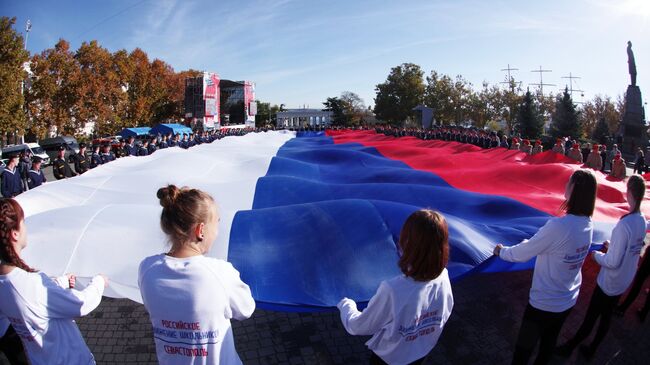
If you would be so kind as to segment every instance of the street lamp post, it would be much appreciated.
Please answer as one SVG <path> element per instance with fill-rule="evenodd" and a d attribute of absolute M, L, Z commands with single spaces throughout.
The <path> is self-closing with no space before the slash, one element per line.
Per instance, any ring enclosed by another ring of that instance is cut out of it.
<path fill-rule="evenodd" d="M 26 23 L 26 27 L 25 29 L 26 33 L 24 47 L 26 51 L 27 49 L 27 44 L 29 33 L 31 29 L 32 25 L 30 20 L 28 19 Z M 25 84 L 24 80 L 21 80 L 21 95 L 24 98 L 24 92 Z M 25 143 L 24 142 L 24 131 L 21 135 L 21 144 Z M 24 108 L 24 99 L 23 100 L 23 110 Z"/>

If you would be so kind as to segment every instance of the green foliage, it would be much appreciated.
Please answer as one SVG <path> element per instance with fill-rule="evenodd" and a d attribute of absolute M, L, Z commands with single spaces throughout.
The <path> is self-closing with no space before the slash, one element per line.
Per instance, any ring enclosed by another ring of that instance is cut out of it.
<path fill-rule="evenodd" d="M 587 136 L 591 136 L 599 141 L 599 136 L 605 134 L 605 130 L 602 125 L 598 125 L 603 121 L 606 125 L 608 130 L 606 134 L 608 135 L 618 130 L 620 121 L 622 119 L 624 103 L 619 101 L 615 103 L 611 98 L 606 96 L 596 95 L 593 99 L 583 103 L 581 110 L 580 117 L 581 123 Z M 595 131 L 600 128 L 598 132 Z"/>
<path fill-rule="evenodd" d="M 522 137 L 533 139 L 539 138 L 543 133 L 544 123 L 539 111 L 537 103 L 530 92 L 531 91 L 527 91 L 520 106 L 515 126 L 515 130 L 520 133 Z"/>
<path fill-rule="evenodd" d="M 607 138 L 610 134 L 609 128 L 605 118 L 601 118 L 596 125 L 596 126 L 591 135 L 592 139 L 596 141 L 598 141 L 598 143 L 604 143 L 607 139 Z"/>
<path fill-rule="evenodd" d="M 323 104 L 325 108 L 324 110 L 332 112 L 332 119 L 331 124 L 335 126 L 345 126 L 349 124 L 349 119 L 346 113 L 345 108 L 345 102 L 337 97 L 329 97 Z"/>
<path fill-rule="evenodd" d="M 4 137 L 10 133 L 15 133 L 22 134 L 26 128 L 26 121 L 25 114 L 23 110 L 24 99 L 21 92 L 22 82 L 26 78 L 26 73 L 23 69 L 23 63 L 29 59 L 29 54 L 24 49 L 23 37 L 12 28 L 17 18 L 0 17 L 0 86 L 0 129 L 0 135 Z"/>
<path fill-rule="evenodd" d="M 568 91 L 568 88 L 565 88 L 564 93 L 556 98 L 555 109 L 552 115 L 552 122 L 550 130 L 551 135 L 555 138 L 570 136 L 574 138 L 582 138 L 582 126 L 580 122 L 579 115 Z"/>
<path fill-rule="evenodd" d="M 374 112 L 378 119 L 394 124 L 402 124 L 411 114 L 413 108 L 422 103 L 425 93 L 425 87 L 423 79 L 424 73 L 419 66 L 411 63 L 405 63 L 392 69 L 385 82 L 376 86 L 377 94 L 375 100 Z"/>
<path fill-rule="evenodd" d="M 271 106 L 271 104 L 266 102 L 262 102 L 256 99 L 257 107 L 257 113 L 255 117 L 255 122 L 256 126 L 261 128 L 270 125 L 276 125 L 276 115 L 280 110 L 280 106 L 276 105 Z"/>

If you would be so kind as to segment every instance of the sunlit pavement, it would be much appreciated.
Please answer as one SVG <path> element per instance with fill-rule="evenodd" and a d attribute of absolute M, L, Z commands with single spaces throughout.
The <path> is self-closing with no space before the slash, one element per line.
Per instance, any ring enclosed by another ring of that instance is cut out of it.
<path fill-rule="evenodd" d="M 489 274 L 469 277 L 453 284 L 455 305 L 451 319 L 446 326 L 438 344 L 426 359 L 425 364 L 509 364 L 514 344 L 528 296 L 532 272 L 524 272 Z M 237 351 L 245 364 L 363 364 L 368 362 L 369 352 L 363 343 L 370 337 L 348 335 L 342 327 L 337 312 L 321 313 L 288 313 L 257 310 L 251 318 L 242 322 L 232 321 Z M 149 318 L 143 306 L 129 300 L 104 298 L 100 306 L 89 315 L 76 321 L 98 364 L 134 364 L 157 363 Z M 643 364 L 650 356 L 650 319 L 641 325 L 634 312 L 646 298 L 644 291 L 623 318 L 614 317 L 610 332 L 590 363 L 597 364 Z M 560 337 L 562 342 L 576 331 L 582 320 L 595 283 L 597 267 L 589 258 L 583 269 L 583 284 L 578 303 L 568 318 Z M 554 358 L 553 364 L 579 364 L 587 362 L 576 351 L 571 359 Z"/>

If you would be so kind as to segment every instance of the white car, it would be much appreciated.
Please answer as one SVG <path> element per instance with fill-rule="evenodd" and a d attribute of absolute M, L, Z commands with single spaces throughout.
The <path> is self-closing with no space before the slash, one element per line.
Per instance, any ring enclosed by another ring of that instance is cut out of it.
<path fill-rule="evenodd" d="M 41 158 L 43 165 L 47 165 L 50 163 L 50 159 L 48 155 L 42 147 L 37 143 L 25 143 L 23 144 L 9 145 L 2 149 L 2 155 L 5 156 L 10 153 L 19 153 L 24 151 L 29 150 L 32 156 L 32 157 L 37 156 Z"/>

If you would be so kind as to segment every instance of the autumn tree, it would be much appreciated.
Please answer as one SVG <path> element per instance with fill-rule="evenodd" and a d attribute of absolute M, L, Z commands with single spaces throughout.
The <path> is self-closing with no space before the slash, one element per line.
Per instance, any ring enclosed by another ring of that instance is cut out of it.
<path fill-rule="evenodd" d="M 26 121 L 25 114 L 23 110 L 24 98 L 21 91 L 22 83 L 26 76 L 23 65 L 29 58 L 28 52 L 24 50 L 23 37 L 12 28 L 17 18 L 0 17 L 0 86 L 0 129 L 0 133 L 3 145 L 9 134 L 23 134 L 26 127 Z"/>
<path fill-rule="evenodd" d="M 132 126 L 144 126 L 148 125 L 153 115 L 153 110 L 154 100 L 152 90 L 152 81 L 153 81 L 150 64 L 147 54 L 138 47 L 129 54 L 129 59 L 135 71 L 130 78 L 127 92 L 128 94 L 128 101 L 127 114 L 129 121 Z"/>
<path fill-rule="evenodd" d="M 378 119 L 386 121 L 395 124 L 399 124 L 405 121 L 412 113 L 412 109 L 423 102 L 425 91 L 425 86 L 423 80 L 424 73 L 418 65 L 410 63 L 406 63 L 392 68 L 385 82 L 377 85 L 374 111 Z"/>
<path fill-rule="evenodd" d="M 597 95 L 592 99 L 587 101 L 582 105 L 580 117 L 585 133 L 589 136 L 598 140 L 603 133 L 609 135 L 616 132 L 620 121 L 622 117 L 621 111 L 615 102 L 608 96 Z M 602 122 L 603 122 L 607 128 L 607 133 L 602 126 L 597 125 Z M 595 130 L 598 128 L 600 128 L 596 134 Z"/>
<path fill-rule="evenodd" d="M 26 93 L 26 97 L 29 113 L 33 121 L 29 130 L 35 135 L 41 138 L 45 137 L 47 132 L 56 130 L 57 134 L 75 134 L 77 127 L 74 122 L 79 102 L 80 69 L 68 42 L 61 38 L 53 48 L 45 50 L 32 58 L 31 67 L 33 74 L 33 80 L 31 86 Z"/>
<path fill-rule="evenodd" d="M 367 113 L 367 109 L 363 100 L 359 95 L 353 92 L 347 91 L 343 91 L 338 100 L 341 100 L 344 111 L 348 124 L 353 125 L 357 125 L 363 122 L 365 117 Z"/>
<path fill-rule="evenodd" d="M 119 119 L 120 103 L 124 102 L 122 83 L 113 64 L 113 55 L 94 40 L 88 43 L 84 42 L 76 52 L 75 57 L 80 69 L 79 95 L 75 126 L 79 131 L 87 122 L 94 122 L 96 131 L 115 134 L 120 126 L 113 126 L 114 121 Z"/>

